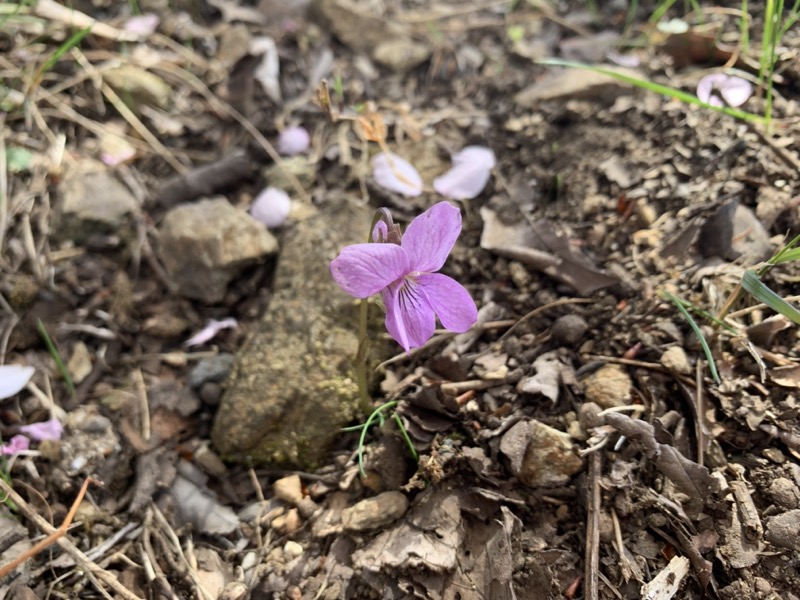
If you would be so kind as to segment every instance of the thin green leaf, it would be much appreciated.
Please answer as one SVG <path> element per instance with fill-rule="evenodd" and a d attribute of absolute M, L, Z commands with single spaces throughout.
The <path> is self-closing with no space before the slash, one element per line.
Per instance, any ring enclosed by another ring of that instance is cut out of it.
<path fill-rule="evenodd" d="M 673 295 L 665 291 L 663 295 L 678 308 L 693 330 L 700 343 L 706 357 L 711 375 L 715 383 L 719 385 L 721 381 L 715 363 L 713 356 L 707 342 L 704 337 L 702 332 L 697 324 L 684 306 L 684 301 Z"/>
<path fill-rule="evenodd" d="M 763 283 L 753 271 L 745 271 L 742 281 L 742 287 L 756 299 L 797 324 L 800 324 L 800 311 L 796 308 L 787 302 Z"/>
<path fill-rule="evenodd" d="M 37 329 L 53 359 L 71 395 L 75 396 L 76 390 L 72 378 L 57 348 L 48 333 L 41 319 L 37 319 Z"/>
<path fill-rule="evenodd" d="M 572 61 L 552 58 L 537 60 L 538 64 L 549 66 L 558 66 L 584 69 L 605 75 L 629 84 L 695 105 L 722 113 L 747 122 L 761 122 L 765 120 L 762 116 L 750 113 L 726 106 L 713 106 L 700 100 L 697 96 L 671 87 L 627 74 L 612 68 L 593 65 Z"/>

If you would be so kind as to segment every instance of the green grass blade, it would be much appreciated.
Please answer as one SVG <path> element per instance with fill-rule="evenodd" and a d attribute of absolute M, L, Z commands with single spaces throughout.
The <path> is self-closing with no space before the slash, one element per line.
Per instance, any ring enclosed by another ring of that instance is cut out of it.
<path fill-rule="evenodd" d="M 37 329 L 45 344 L 49 352 L 53 358 L 60 373 L 71 395 L 74 396 L 76 391 L 72 378 L 58 350 L 49 335 L 41 319 L 37 320 Z"/>
<path fill-rule="evenodd" d="M 620 81 L 691 104 L 719 112 L 747 122 L 764 122 L 763 116 L 750 113 L 726 106 L 713 106 L 700 100 L 696 95 L 661 84 L 629 75 L 612 68 L 553 58 L 537 60 L 538 64 L 549 66 L 558 66 L 583 69 L 606 75 Z"/>
<path fill-rule="evenodd" d="M 742 287 L 756 299 L 797 324 L 800 324 L 800 311 L 796 308 L 787 302 L 763 283 L 753 271 L 746 271 L 742 279 Z"/>
<path fill-rule="evenodd" d="M 35 80 L 37 80 L 52 68 L 64 54 L 79 44 L 91 31 L 93 25 L 90 25 L 76 32 L 61 45 L 57 48 L 44 64 L 39 68 Z"/>
<path fill-rule="evenodd" d="M 685 307 L 683 301 L 677 297 L 665 291 L 663 295 L 678 308 L 691 327 L 699 341 L 706 357 L 711 375 L 715 383 L 719 385 L 721 382 L 710 348 L 699 327 Z"/>

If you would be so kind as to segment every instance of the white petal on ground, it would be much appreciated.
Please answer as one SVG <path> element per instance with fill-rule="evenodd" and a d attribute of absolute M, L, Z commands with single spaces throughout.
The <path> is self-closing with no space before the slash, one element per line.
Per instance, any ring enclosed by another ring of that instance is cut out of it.
<path fill-rule="evenodd" d="M 148 37 L 154 33 L 159 23 L 159 17 L 153 13 L 147 13 L 134 16 L 127 20 L 124 26 L 124 31 L 135 34 L 144 38 Z"/>
<path fill-rule="evenodd" d="M 254 77 L 262 86 L 266 94 L 275 102 L 280 102 L 282 98 L 279 79 L 280 75 L 280 65 L 278 51 L 275 43 L 273 39 L 267 36 L 261 36 L 253 39 L 250 44 L 250 52 L 254 55 L 263 55 L 261 62 L 254 72 Z"/>
<path fill-rule="evenodd" d="M 736 107 L 740 106 L 750 98 L 753 90 L 750 82 L 739 77 L 729 76 L 726 82 L 720 88 L 720 93 L 729 106 Z"/>
<path fill-rule="evenodd" d="M 16 394 L 24 388 L 30 380 L 36 370 L 32 367 L 19 365 L 2 365 L 0 368 L 0 400 L 10 397 Z"/>
<path fill-rule="evenodd" d="M 373 158 L 373 177 L 379 186 L 406 196 L 413 197 L 418 196 L 422 193 L 423 185 L 421 177 L 417 171 L 409 162 L 394 154 L 388 153 L 380 153 Z"/>
<path fill-rule="evenodd" d="M 280 189 L 272 187 L 268 187 L 258 194 L 252 203 L 250 209 L 251 216 L 269 228 L 278 228 L 284 224 L 290 212 L 292 203 L 290 198 L 286 192 Z"/>
<path fill-rule="evenodd" d="M 453 167 L 448 171 L 434 180 L 433 187 L 438 193 L 446 197 L 460 200 L 473 198 L 482 192 L 489 179 L 490 173 L 496 162 L 494 153 L 490 148 L 479 146 L 468 146 L 452 156 Z"/>
<path fill-rule="evenodd" d="M 284 129 L 279 135 L 278 150 L 280 154 L 290 156 L 303 153 L 309 148 L 310 142 L 310 134 L 303 126 L 295 126 Z"/>
<path fill-rule="evenodd" d="M 204 328 L 200 331 L 184 342 L 184 346 L 189 347 L 206 343 L 215 337 L 222 329 L 235 328 L 239 326 L 235 318 L 227 318 L 222 320 L 210 319 Z"/>

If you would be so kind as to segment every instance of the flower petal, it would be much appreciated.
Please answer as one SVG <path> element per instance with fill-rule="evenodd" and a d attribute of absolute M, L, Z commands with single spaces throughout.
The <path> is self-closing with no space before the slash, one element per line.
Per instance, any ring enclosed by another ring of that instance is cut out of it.
<path fill-rule="evenodd" d="M 27 384 L 36 370 L 32 367 L 19 365 L 2 365 L 0 368 L 0 400 L 13 396 L 23 389 Z"/>
<path fill-rule="evenodd" d="M 267 187 L 256 196 L 249 209 L 251 216 L 269 228 L 277 228 L 284 224 L 291 210 L 292 202 L 287 193 L 279 188 Z"/>
<path fill-rule="evenodd" d="M 391 287 L 384 291 L 383 297 L 386 308 L 386 317 L 385 324 L 388 332 L 407 352 L 412 348 L 424 345 L 431 337 L 435 330 L 435 318 L 434 311 L 423 289 L 417 283 L 410 280 L 404 280 L 400 285 Z"/>
<path fill-rule="evenodd" d="M 289 156 L 303 153 L 310 147 L 310 134 L 303 126 L 295 126 L 289 127 L 280 132 L 278 143 L 278 150 L 280 154 Z"/>
<path fill-rule="evenodd" d="M 423 184 L 421 177 L 415 168 L 408 162 L 395 154 L 387 153 L 379 153 L 372 159 L 373 176 L 378 185 L 392 191 L 411 197 L 419 196 L 422 192 Z"/>
<path fill-rule="evenodd" d="M 380 291 L 409 272 L 409 257 L 403 248 L 395 244 L 381 243 L 365 243 L 348 246 L 342 249 L 338 257 L 331 262 L 330 268 L 332 277 L 345 292 L 357 298 L 366 298 Z"/>
<path fill-rule="evenodd" d="M 422 288 L 439 320 L 444 328 L 459 333 L 465 332 L 477 322 L 477 307 L 466 289 L 460 283 L 449 277 L 438 273 L 422 274 L 417 277 L 417 284 Z"/>
<path fill-rule="evenodd" d="M 728 76 L 725 82 L 719 88 L 720 93 L 728 105 L 734 107 L 740 106 L 746 102 L 752 94 L 753 90 L 752 86 L 749 81 L 739 77 L 732 76 Z"/>
<path fill-rule="evenodd" d="M 19 431 L 37 441 L 54 440 L 60 440 L 63 433 L 63 426 L 58 419 L 52 419 L 28 425 L 19 426 Z"/>
<path fill-rule="evenodd" d="M 11 438 L 7 444 L 0 445 L 0 454 L 8 456 L 16 455 L 18 453 L 29 449 L 30 444 L 30 440 L 26 437 L 22 435 L 16 435 Z"/>
<path fill-rule="evenodd" d="M 483 190 L 490 177 L 490 169 L 473 166 L 469 164 L 462 164 L 453 167 L 442 175 L 434 179 L 433 186 L 436 192 L 445 197 L 459 200 L 472 199 L 479 195 Z"/>
<path fill-rule="evenodd" d="M 462 220 L 460 210 L 447 202 L 438 203 L 414 219 L 409 225 L 402 239 L 402 247 L 407 251 L 410 261 L 410 272 L 428 272 L 438 271 L 444 263 L 460 233 Z"/>
<path fill-rule="evenodd" d="M 490 169 L 494 168 L 496 161 L 493 150 L 488 147 L 475 145 L 465 147 L 460 151 L 452 155 L 451 159 L 454 166 L 465 165 L 469 165 L 475 168 L 486 169 Z"/>
<path fill-rule="evenodd" d="M 714 90 L 720 88 L 723 83 L 728 77 L 722 73 L 712 73 L 701 78 L 698 82 L 696 92 L 697 97 L 703 102 L 712 104 L 712 94 Z"/>
<path fill-rule="evenodd" d="M 239 327 L 235 318 L 230 317 L 222 320 L 210 319 L 202 330 L 196 333 L 182 344 L 186 347 L 190 347 L 203 344 L 214 338 L 223 329 Z"/>

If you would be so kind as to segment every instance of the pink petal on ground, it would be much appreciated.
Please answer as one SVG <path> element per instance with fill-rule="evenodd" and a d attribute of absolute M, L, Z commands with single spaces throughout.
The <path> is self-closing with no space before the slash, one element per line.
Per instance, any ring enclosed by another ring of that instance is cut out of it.
<path fill-rule="evenodd" d="M 310 134 L 304 127 L 298 126 L 287 128 L 280 132 L 278 143 L 278 150 L 280 154 L 290 156 L 300 154 L 308 150 L 310 143 Z"/>
<path fill-rule="evenodd" d="M 0 400 L 10 397 L 16 394 L 24 388 L 30 380 L 36 370 L 32 367 L 17 365 L 2 365 L 0 368 Z"/>
<path fill-rule="evenodd" d="M 460 151 L 452 155 L 451 159 L 454 166 L 465 165 L 470 165 L 478 168 L 493 169 L 496 163 L 495 155 L 492 149 L 484 146 L 467 146 Z"/>
<path fill-rule="evenodd" d="M 641 62 L 638 56 L 631 54 L 623 54 L 613 51 L 606 52 L 606 58 L 611 62 L 623 67 L 632 68 L 636 68 L 640 66 Z"/>
<path fill-rule="evenodd" d="M 124 25 L 124 31 L 138 35 L 142 37 L 148 37 L 154 33 L 159 23 L 159 18 L 156 14 L 150 13 L 147 13 L 131 17 Z"/>
<path fill-rule="evenodd" d="M 727 75 L 723 73 L 714 73 L 701 78 L 697 86 L 697 95 L 699 99 L 713 106 L 721 106 L 725 104 L 732 107 L 742 106 L 752 94 L 753 89 L 751 84 L 746 80 L 739 77 Z M 720 98 L 724 99 L 724 103 Z"/>
<path fill-rule="evenodd" d="M 379 153 L 372 159 L 373 175 L 376 182 L 382 187 L 405 196 L 414 197 L 418 196 L 422 193 L 423 185 L 421 177 L 415 168 L 407 161 L 394 154 L 386 153 Z"/>
<path fill-rule="evenodd" d="M 491 148 L 479 146 L 468 146 L 452 156 L 453 167 L 442 175 L 436 178 L 433 183 L 434 189 L 440 194 L 447 197 L 460 200 L 473 198 L 482 192 L 489 178 L 491 170 L 496 164 L 495 156 Z"/>
<path fill-rule="evenodd" d="M 238 327 L 237 319 L 231 318 L 220 320 L 210 319 L 204 328 L 200 331 L 184 342 L 183 346 L 190 347 L 203 344 L 211 340 L 221 331 L 225 329 Z"/>
<path fill-rule="evenodd" d="M 460 209 L 443 200 L 421 214 L 410 223 L 402 239 L 402 246 L 408 254 L 410 261 L 410 271 L 430 272 L 437 271 L 443 266 L 461 231 L 462 219 Z"/>
<path fill-rule="evenodd" d="M 746 102 L 752 94 L 753 90 L 752 86 L 749 81 L 736 76 L 729 76 L 726 82 L 720 88 L 720 93 L 729 106 L 736 107 L 740 106 Z"/>
<path fill-rule="evenodd" d="M 267 187 L 255 197 L 250 207 L 250 212 L 251 216 L 269 228 L 278 228 L 284 224 L 290 212 L 292 203 L 290 198 L 286 192 L 280 189 L 272 187 Z"/>
<path fill-rule="evenodd" d="M 12 456 L 29 449 L 30 444 L 30 440 L 23 435 L 16 435 L 11 438 L 7 444 L 2 444 L 0 447 L 0 454 L 7 456 Z"/>
<path fill-rule="evenodd" d="M 51 419 L 46 421 L 18 427 L 19 431 L 24 434 L 37 441 L 54 440 L 60 440 L 63 433 L 63 427 L 58 419 Z"/>

